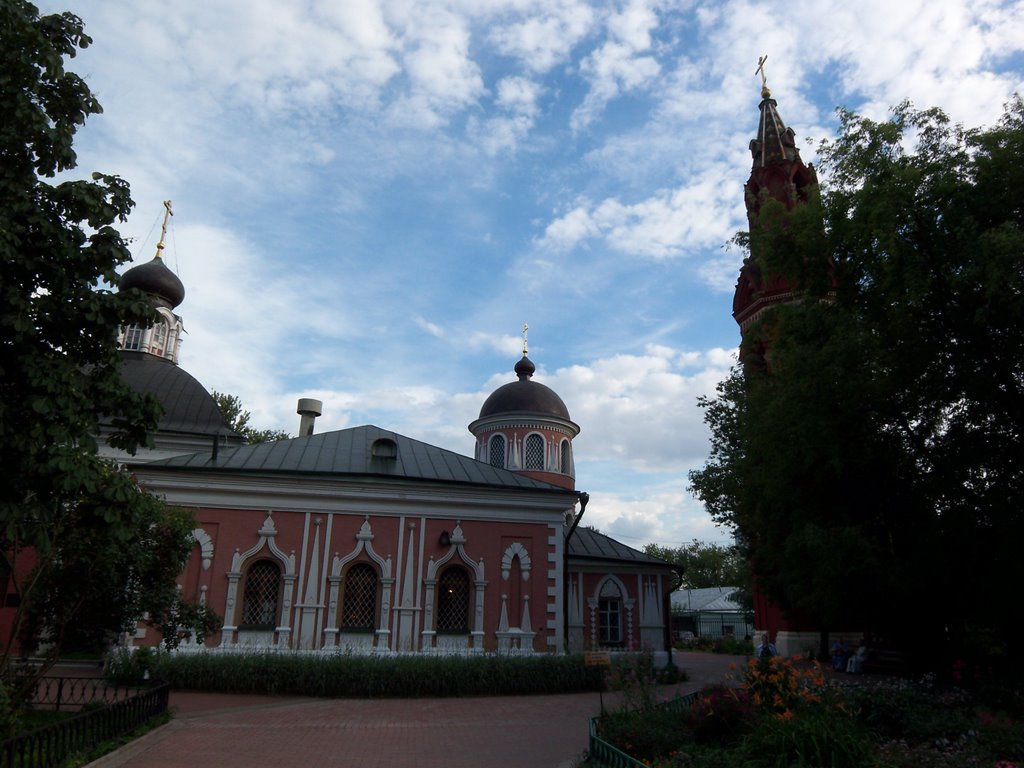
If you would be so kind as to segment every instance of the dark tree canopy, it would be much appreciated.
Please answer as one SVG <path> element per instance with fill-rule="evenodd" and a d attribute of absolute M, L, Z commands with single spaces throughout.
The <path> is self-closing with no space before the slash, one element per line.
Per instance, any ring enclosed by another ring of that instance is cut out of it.
<path fill-rule="evenodd" d="M 995 128 L 969 131 L 950 123 L 941 111 L 899 106 L 888 121 L 874 122 L 842 111 L 839 138 L 822 146 L 824 181 L 817 223 L 782 217 L 750 235 L 750 245 L 765 270 L 786 276 L 804 296 L 802 301 L 777 308 L 747 335 L 769 342 L 767 359 L 737 369 L 703 405 L 712 433 L 712 452 L 705 467 L 690 474 L 691 485 L 717 522 L 733 528 L 752 562 L 760 587 L 786 611 L 812 617 L 825 626 L 858 627 L 891 637 L 923 636 L 955 645 L 985 636 L 990 648 L 1007 650 L 1022 639 L 1020 611 L 1009 609 L 1005 597 L 1024 578 L 1024 563 L 1017 552 L 1024 530 L 1024 311 L 1024 104 L 1016 98 Z"/>
<path fill-rule="evenodd" d="M 188 515 L 169 512 L 163 504 L 139 490 L 132 477 L 98 457 L 95 437 L 101 417 L 116 426 L 111 443 L 130 451 L 145 442 L 159 415 L 159 404 L 132 391 L 122 380 L 116 332 L 124 324 L 151 325 L 156 312 L 137 289 L 117 293 L 117 269 L 130 255 L 113 223 L 124 220 L 132 206 L 127 183 L 115 176 L 94 173 L 90 180 L 54 180 L 55 175 L 75 169 L 74 135 L 86 118 L 102 111 L 82 78 L 64 69 L 65 61 L 90 43 L 79 18 L 69 13 L 41 17 L 35 7 L 22 0 L 0 2 L 0 257 L 0 554 L 8 604 L 0 650 L 0 678 L 8 678 L 17 634 L 23 651 L 35 651 L 43 632 L 51 658 L 71 633 L 82 638 L 108 637 L 131 626 L 146 611 L 158 622 L 169 609 L 175 579 L 190 549 Z"/>

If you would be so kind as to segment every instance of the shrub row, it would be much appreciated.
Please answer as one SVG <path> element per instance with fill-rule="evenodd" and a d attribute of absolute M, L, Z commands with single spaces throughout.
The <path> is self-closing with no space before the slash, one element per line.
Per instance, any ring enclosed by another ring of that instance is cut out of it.
<path fill-rule="evenodd" d="M 245 654 L 200 653 L 194 654 L 153 654 L 149 662 L 151 676 L 170 682 L 173 688 L 216 692 L 327 697 L 443 697 L 485 695 L 542 694 L 600 690 L 601 668 L 585 667 L 582 656 L 541 655 L 516 657 L 499 655 L 461 656 L 374 656 L 340 655 L 324 656 L 257 652 Z"/>

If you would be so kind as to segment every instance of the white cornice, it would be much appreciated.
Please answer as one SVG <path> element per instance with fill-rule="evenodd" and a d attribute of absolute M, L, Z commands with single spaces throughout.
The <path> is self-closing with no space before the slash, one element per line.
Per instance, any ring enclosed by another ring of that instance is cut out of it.
<path fill-rule="evenodd" d="M 166 471 L 148 472 L 144 465 L 133 468 L 140 483 L 149 491 L 178 506 L 197 507 L 353 514 L 383 516 L 419 515 L 448 518 L 510 520 L 550 523 L 553 516 L 560 521 L 575 501 L 575 493 L 553 488 L 551 492 L 542 490 L 445 486 L 422 483 L 398 484 L 368 480 L 335 482 L 305 478 L 256 477 L 225 474 Z"/>

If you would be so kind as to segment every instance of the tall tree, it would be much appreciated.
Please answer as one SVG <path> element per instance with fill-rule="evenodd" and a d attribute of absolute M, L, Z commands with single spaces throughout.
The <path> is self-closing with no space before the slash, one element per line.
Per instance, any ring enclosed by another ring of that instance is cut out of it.
<path fill-rule="evenodd" d="M 673 563 L 680 570 L 683 585 L 692 589 L 723 586 L 740 587 L 748 591 L 750 578 L 746 559 L 738 547 L 704 542 L 696 539 L 679 547 L 667 547 L 652 543 L 644 546 L 644 552 Z"/>
<path fill-rule="evenodd" d="M 150 325 L 156 313 L 138 290 L 115 292 L 118 266 L 130 258 L 124 242 L 112 224 L 125 218 L 132 206 L 127 183 L 115 176 L 94 173 L 91 180 L 52 181 L 56 175 L 76 168 L 73 137 L 81 124 L 102 109 L 82 79 L 65 68 L 65 60 L 90 43 L 79 18 L 69 13 L 41 17 L 36 7 L 23 0 L 3 0 L 0 7 L 0 250 L 0 551 L 6 608 L 0 611 L 0 681 L 10 682 L 17 636 L 23 652 L 36 651 L 45 631 L 47 660 L 54 660 L 69 632 L 109 635 L 131 627 L 144 611 L 157 621 L 170 609 L 174 577 L 182 568 L 191 546 L 189 521 L 138 489 L 131 476 L 98 457 L 95 439 L 101 415 L 119 429 L 110 442 L 133 452 L 155 427 L 160 409 L 155 400 L 135 394 L 121 379 L 116 338 L 120 325 Z M 28 689 L 23 686 L 12 692 L 16 699 Z"/>
<path fill-rule="evenodd" d="M 252 444 L 290 438 L 289 434 L 282 430 L 267 429 L 257 430 L 249 424 L 251 416 L 250 412 L 244 409 L 242 402 L 238 396 L 219 392 L 215 390 L 212 395 L 220 410 L 225 422 L 236 432 L 244 437 L 247 443 Z"/>
<path fill-rule="evenodd" d="M 807 223 L 776 215 L 749 235 L 764 270 L 785 276 L 803 292 L 804 301 L 775 309 L 750 335 L 770 349 L 765 359 L 736 370 L 703 405 L 712 431 L 712 452 L 705 467 L 690 474 L 691 486 L 717 521 L 733 528 L 752 561 L 759 585 L 786 610 L 813 617 L 826 626 L 858 626 L 891 636 L 927 636 L 931 647 L 984 635 L 999 641 L 988 646 L 1007 651 L 1024 637 L 1019 612 L 1006 609 L 999 585 L 1020 583 L 1024 568 L 1016 551 L 1024 526 L 1024 380 L 1024 208 L 1016 191 L 1024 180 L 1024 107 L 1018 98 L 1008 105 L 999 126 L 985 130 L 967 130 L 951 124 L 940 110 L 917 111 L 904 104 L 879 123 L 842 111 L 839 138 L 821 147 L 825 181 L 815 237 Z M 821 279 L 823 264 L 832 279 Z"/>

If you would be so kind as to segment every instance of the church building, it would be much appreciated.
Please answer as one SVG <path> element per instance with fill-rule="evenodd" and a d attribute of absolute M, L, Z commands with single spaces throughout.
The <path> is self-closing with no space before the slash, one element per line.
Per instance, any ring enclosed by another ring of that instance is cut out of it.
<path fill-rule="evenodd" d="M 153 393 L 166 409 L 152 449 L 131 457 L 107 454 L 127 464 L 142 486 L 171 504 L 195 510 L 194 551 L 178 582 L 185 598 L 210 607 L 223 617 L 223 629 L 204 646 L 225 649 L 263 648 L 372 653 L 535 653 L 606 649 L 667 651 L 669 594 L 678 582 L 671 566 L 579 524 L 589 497 L 576 489 L 572 440 L 581 432 L 560 396 L 532 378 L 536 369 L 525 348 L 514 368 L 516 379 L 492 392 L 469 427 L 474 443 L 472 458 L 370 424 L 321 434 L 314 430 L 322 405 L 315 399 L 299 400 L 300 434 L 295 438 L 248 445 L 225 424 L 210 393 L 176 363 L 183 324 L 174 311 L 184 298 L 184 286 L 161 259 L 162 239 L 154 260 L 126 271 L 121 284 L 148 292 L 162 319 L 152 329 L 125 328 L 121 336 L 126 378 L 138 391 Z M 154 629 L 140 627 L 132 643 L 149 646 L 161 641 Z"/>

